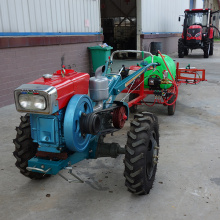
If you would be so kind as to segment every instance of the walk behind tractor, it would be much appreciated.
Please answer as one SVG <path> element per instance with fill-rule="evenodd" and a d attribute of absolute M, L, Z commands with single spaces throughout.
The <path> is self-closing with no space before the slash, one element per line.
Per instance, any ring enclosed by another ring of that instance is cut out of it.
<path fill-rule="evenodd" d="M 186 9 L 185 12 L 185 16 L 184 20 L 182 36 L 178 41 L 178 52 L 179 58 L 183 58 L 183 57 L 188 55 L 189 51 L 189 49 L 191 50 L 198 49 L 202 49 L 204 52 L 204 58 L 208 58 L 210 56 L 208 55 L 213 55 L 214 35 L 214 30 L 213 28 L 217 29 L 219 33 L 219 30 L 213 25 L 212 24 L 212 17 L 214 13 L 218 12 L 219 11 L 212 12 L 212 10 L 210 9 L 191 9 L 193 10 Z M 180 18 L 179 16 L 179 20 L 180 22 Z"/>
<path fill-rule="evenodd" d="M 120 147 L 118 143 L 105 143 L 104 139 L 107 134 L 111 134 L 122 129 L 129 116 L 129 108 L 134 111 L 142 102 L 148 94 L 155 96 L 155 101 L 168 107 L 168 114 L 174 114 L 179 82 L 196 83 L 204 79 L 204 71 L 201 78 L 196 76 L 200 70 L 187 68 L 183 69 L 176 68 L 174 61 L 169 57 L 160 53 L 155 56 L 148 52 L 140 51 L 125 51 L 142 54 L 143 61 L 138 65 L 127 68 L 123 66 L 116 74 L 109 71 L 115 54 L 123 51 L 115 51 L 104 66 L 98 67 L 93 78 L 87 73 L 80 73 L 72 69 L 68 69 L 64 67 L 52 74 L 46 74 L 42 77 L 27 84 L 23 84 L 14 91 L 15 102 L 17 111 L 27 114 L 21 117 L 20 125 L 16 127 L 17 135 L 14 140 L 15 148 L 14 155 L 16 159 L 16 165 L 24 176 L 34 179 L 40 179 L 58 174 L 69 182 L 73 181 L 59 172 L 65 168 L 75 181 L 84 182 L 81 178 L 73 172 L 73 165 L 85 159 L 96 159 L 100 157 L 116 157 L 121 154 L 125 154 L 125 169 L 124 173 L 126 186 L 130 192 L 139 195 L 148 194 L 154 182 L 157 167 L 159 150 L 159 129 L 157 117 L 149 112 L 143 112 L 134 115 L 134 119 L 130 125 L 130 130 L 127 135 L 127 142 L 125 147 Z M 122 92 L 132 97 L 128 103 L 123 100 L 115 101 L 116 96 Z M 186 77 L 182 74 L 192 75 L 192 77 Z"/>

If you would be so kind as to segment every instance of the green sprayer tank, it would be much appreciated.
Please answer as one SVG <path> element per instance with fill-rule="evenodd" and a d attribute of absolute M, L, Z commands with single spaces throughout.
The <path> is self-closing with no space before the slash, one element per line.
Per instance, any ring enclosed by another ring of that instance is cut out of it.
<path fill-rule="evenodd" d="M 160 55 L 157 56 L 153 56 L 153 63 L 157 63 L 155 62 L 161 63 L 161 65 L 156 67 L 156 71 L 152 70 L 148 70 L 144 75 L 145 78 L 144 85 L 145 88 L 149 88 L 148 83 L 148 79 L 151 75 L 151 77 L 157 77 L 152 75 L 156 75 L 159 76 L 162 81 L 163 77 L 163 70 L 167 70 L 166 66 L 163 61 L 163 60 Z M 176 75 L 176 66 L 173 60 L 173 59 L 168 56 L 163 54 L 164 55 L 162 55 L 169 69 L 172 74 L 174 79 L 175 79 Z M 171 84 L 161 84 L 160 87 L 162 89 L 167 89 L 171 87 L 173 85 Z M 151 63 L 152 61 L 152 57 L 150 56 L 144 59 L 147 63 Z M 172 78 L 168 72 L 168 79 L 172 80 Z"/>

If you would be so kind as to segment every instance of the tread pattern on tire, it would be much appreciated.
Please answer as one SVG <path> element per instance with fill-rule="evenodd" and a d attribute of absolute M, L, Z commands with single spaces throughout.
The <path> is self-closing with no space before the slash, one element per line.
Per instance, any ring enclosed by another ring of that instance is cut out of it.
<path fill-rule="evenodd" d="M 153 135 L 157 143 L 158 148 L 159 146 L 159 129 L 158 120 L 156 116 L 151 113 L 147 112 L 142 112 L 142 113 L 134 115 L 134 119 L 131 123 L 131 127 L 128 133 L 128 137 L 126 146 L 125 159 L 125 170 L 124 174 L 125 178 L 125 184 L 128 190 L 132 193 L 139 195 L 143 195 L 148 194 L 153 184 L 155 177 L 157 166 L 156 164 L 153 168 L 153 173 L 150 179 L 147 177 L 146 170 L 146 157 L 149 145 L 150 139 Z"/>
<path fill-rule="evenodd" d="M 50 176 L 49 174 L 45 175 L 41 173 L 33 172 L 27 170 L 26 168 L 28 165 L 28 160 L 35 156 L 35 155 L 37 151 L 38 144 L 33 142 L 31 137 L 30 118 L 30 117 L 27 113 L 25 116 L 21 116 L 21 122 L 19 126 L 20 127 L 16 127 L 17 134 L 15 140 L 14 138 L 13 142 L 15 145 L 15 150 L 13 154 L 16 159 L 16 164 L 15 162 L 16 167 L 20 170 L 20 173 L 27 177 L 31 179 L 41 179 Z"/>
<path fill-rule="evenodd" d="M 172 105 L 168 105 L 168 115 L 174 115 L 175 113 L 176 106 L 176 102 Z M 168 102 L 169 103 L 173 103 L 176 97 L 174 94 Z"/>

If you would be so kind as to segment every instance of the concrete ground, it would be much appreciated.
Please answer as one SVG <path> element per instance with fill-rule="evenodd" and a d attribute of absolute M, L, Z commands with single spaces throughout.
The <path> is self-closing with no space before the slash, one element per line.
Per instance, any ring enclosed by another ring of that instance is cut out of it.
<path fill-rule="evenodd" d="M 74 167 L 75 172 L 84 180 L 85 184 L 75 183 L 69 183 L 57 175 L 41 181 L 33 181 L 21 175 L 15 165 L 15 159 L 12 154 L 14 147 L 12 140 L 16 135 L 15 128 L 19 123 L 20 114 L 16 112 L 14 105 L 7 106 L 0 109 L 1 121 L 0 133 L 1 137 L 0 152 L 0 219 L 9 220 L 51 219 L 110 220 L 127 220 L 132 219 L 139 220 L 150 219 L 175 220 L 208 220 L 219 219 L 220 213 L 220 132 L 220 52 L 220 44 L 215 44 L 214 55 L 207 59 L 203 58 L 202 50 L 196 50 L 185 58 L 179 59 L 176 53 L 170 54 L 172 58 L 179 62 L 182 68 L 189 64 L 198 68 L 205 68 L 207 81 L 196 85 L 180 85 L 177 103 L 177 108 L 174 116 L 167 116 L 167 108 L 160 105 L 153 107 L 140 106 L 139 111 L 151 111 L 158 116 L 160 128 L 160 157 L 154 186 L 149 195 L 143 196 L 136 196 L 129 193 L 124 185 L 123 169 L 123 155 L 115 159 L 108 158 L 82 161 Z M 108 136 L 106 140 L 117 142 L 124 146 L 126 142 L 126 134 L 129 129 L 129 123 L 126 123 L 125 128 L 112 137 Z M 131 120 L 134 115 L 130 115 Z"/>

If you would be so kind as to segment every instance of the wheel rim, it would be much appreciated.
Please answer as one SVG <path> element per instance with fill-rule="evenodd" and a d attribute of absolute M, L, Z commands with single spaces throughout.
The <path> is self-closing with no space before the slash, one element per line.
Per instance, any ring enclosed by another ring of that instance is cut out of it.
<path fill-rule="evenodd" d="M 122 106 L 118 108 L 113 111 L 113 123 L 114 127 L 119 128 L 123 128 L 124 125 L 127 118 L 126 114 L 126 110 L 124 106 Z"/>
<path fill-rule="evenodd" d="M 157 143 L 153 136 L 150 139 L 146 160 L 146 175 L 149 180 L 152 178 L 154 171 L 154 169 L 157 163 L 158 159 L 158 152 L 159 154 Z"/>

